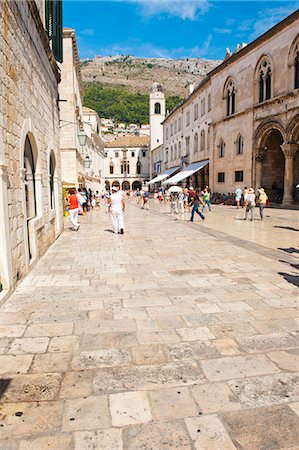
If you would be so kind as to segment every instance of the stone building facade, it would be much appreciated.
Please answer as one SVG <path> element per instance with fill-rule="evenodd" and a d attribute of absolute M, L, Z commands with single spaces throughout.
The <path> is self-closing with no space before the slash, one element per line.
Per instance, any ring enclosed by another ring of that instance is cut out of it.
<path fill-rule="evenodd" d="M 112 186 L 116 186 L 123 190 L 141 189 L 144 183 L 150 179 L 150 167 L 149 144 L 149 136 L 121 136 L 110 142 L 105 142 L 105 155 L 104 168 L 106 189 L 110 190 Z"/>
<path fill-rule="evenodd" d="M 53 242 L 62 231 L 61 167 L 59 151 L 59 127 L 58 86 L 60 75 L 45 29 L 45 1 L 34 2 L 2 1 L 0 5 L 0 220 L 0 280 L 1 286 L 0 299 L 7 295 Z"/>
<path fill-rule="evenodd" d="M 164 121 L 164 164 L 168 167 L 175 167 L 180 160 L 182 164 L 209 159 L 208 173 L 202 169 L 196 184 L 202 187 L 208 183 L 214 192 L 233 192 L 237 185 L 243 186 L 265 187 L 272 202 L 288 206 L 299 201 L 298 192 L 295 187 L 299 182 L 299 13 L 297 11 L 248 45 L 240 48 L 209 73 L 206 79 L 201 82 L 185 101 L 174 110 Z"/>
<path fill-rule="evenodd" d="M 99 134 L 100 130 L 100 120 L 96 112 L 90 108 L 83 107 L 83 97 L 84 93 L 75 30 L 70 28 L 63 28 L 63 62 L 60 66 L 61 70 L 61 82 L 59 86 L 60 102 L 60 142 L 63 186 L 65 190 L 71 187 L 84 187 L 99 191 L 104 189 L 104 173 L 103 169 L 104 151 L 104 142 Z"/>

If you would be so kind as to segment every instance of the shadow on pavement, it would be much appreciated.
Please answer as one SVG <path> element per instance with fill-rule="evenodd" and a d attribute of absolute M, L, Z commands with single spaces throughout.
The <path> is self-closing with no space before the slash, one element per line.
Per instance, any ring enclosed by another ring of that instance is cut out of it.
<path fill-rule="evenodd" d="M 11 379 L 0 378 L 0 397 L 1 399 L 8 388 L 11 382 Z"/>
<path fill-rule="evenodd" d="M 282 272 L 278 272 L 279 275 L 283 276 L 284 279 L 290 283 L 298 287 L 299 287 L 299 276 L 297 275 L 293 275 Z"/>
<path fill-rule="evenodd" d="M 291 247 L 289 248 L 278 248 L 278 250 L 281 250 L 290 254 L 294 253 L 298 253 L 299 255 L 299 249 L 293 248 L 295 247 Z"/>
<path fill-rule="evenodd" d="M 287 230 L 295 231 L 299 232 L 299 229 L 297 229 L 293 227 L 287 226 L 283 226 L 275 225 L 274 228 L 286 229 Z"/>

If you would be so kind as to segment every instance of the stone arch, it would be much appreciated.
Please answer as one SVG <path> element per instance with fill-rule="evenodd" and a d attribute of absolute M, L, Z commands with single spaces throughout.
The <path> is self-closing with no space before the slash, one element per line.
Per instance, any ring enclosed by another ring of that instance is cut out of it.
<path fill-rule="evenodd" d="M 289 51 L 288 58 L 289 75 L 288 73 L 288 86 L 290 91 L 294 89 L 298 89 L 299 87 L 299 32 L 291 44 Z"/>
<path fill-rule="evenodd" d="M 116 180 L 112 182 L 112 187 L 115 187 L 120 188 L 120 184 L 119 181 Z"/>
<path fill-rule="evenodd" d="M 122 186 L 122 190 L 127 191 L 125 190 L 130 190 L 130 182 L 128 181 L 123 181 Z"/>
<path fill-rule="evenodd" d="M 110 191 L 111 188 L 110 183 L 107 179 L 105 182 L 105 189 L 109 191 Z"/>
<path fill-rule="evenodd" d="M 271 54 L 263 54 L 258 60 L 255 67 L 254 76 L 254 100 L 258 103 L 271 99 L 274 95 L 274 84 L 273 80 L 274 68 L 274 63 Z"/>
<path fill-rule="evenodd" d="M 296 115 L 295 115 L 287 126 L 286 130 L 286 134 L 287 138 L 286 141 L 289 142 L 298 142 L 299 140 L 299 114 L 298 114 Z"/>
<path fill-rule="evenodd" d="M 156 102 L 154 106 L 154 114 L 161 114 L 161 104 L 158 102 Z"/>
<path fill-rule="evenodd" d="M 137 190 L 137 189 L 141 190 L 142 187 L 142 183 L 140 181 L 136 180 L 132 183 L 132 190 Z"/>
<path fill-rule="evenodd" d="M 30 119 L 26 119 L 23 125 L 21 133 L 20 142 L 20 169 L 22 173 L 22 171 L 24 167 L 24 154 L 25 142 L 28 135 L 28 139 L 29 138 L 33 153 L 35 162 L 35 169 L 36 173 L 41 173 L 41 169 L 40 154 L 36 139 L 35 138 L 36 134 L 37 134 L 32 124 L 32 120 L 29 118 Z"/>
<path fill-rule="evenodd" d="M 224 84 L 222 97 L 225 102 L 225 110 L 226 116 L 233 115 L 236 111 L 236 101 L 237 83 L 234 77 L 230 75 L 231 76 L 228 76 Z"/>
<path fill-rule="evenodd" d="M 272 130 L 278 130 L 281 134 L 283 137 L 284 142 L 286 139 L 286 133 L 283 125 L 281 121 L 277 120 L 266 120 L 259 125 L 254 134 L 253 139 L 253 148 L 257 150 L 262 149 L 264 145 L 264 141 L 266 140 L 267 136 L 271 131 Z"/>

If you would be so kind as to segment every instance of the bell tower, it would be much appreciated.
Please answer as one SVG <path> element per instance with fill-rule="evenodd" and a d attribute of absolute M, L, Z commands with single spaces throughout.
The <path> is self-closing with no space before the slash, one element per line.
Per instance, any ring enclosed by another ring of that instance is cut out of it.
<path fill-rule="evenodd" d="M 165 118 L 165 99 L 163 87 L 160 83 L 154 83 L 151 88 L 150 95 L 150 150 L 153 151 L 157 147 L 163 144 L 163 127 L 162 123 Z"/>

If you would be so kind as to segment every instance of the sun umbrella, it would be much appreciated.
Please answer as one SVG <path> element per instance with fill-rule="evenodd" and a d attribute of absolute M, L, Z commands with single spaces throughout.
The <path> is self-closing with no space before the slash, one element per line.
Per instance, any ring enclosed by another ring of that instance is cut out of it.
<path fill-rule="evenodd" d="M 171 193 L 178 192 L 182 192 L 182 188 L 179 186 L 172 186 L 169 188 L 169 192 Z"/>

